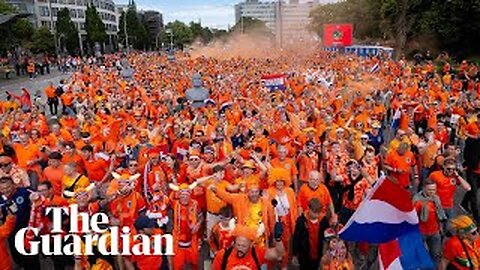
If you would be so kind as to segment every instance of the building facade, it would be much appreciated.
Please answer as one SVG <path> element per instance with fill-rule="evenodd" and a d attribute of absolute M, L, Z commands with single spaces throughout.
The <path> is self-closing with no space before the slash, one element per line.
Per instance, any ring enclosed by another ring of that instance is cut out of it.
<path fill-rule="evenodd" d="M 141 22 L 144 22 L 145 26 L 147 27 L 150 34 L 150 38 L 154 43 L 158 43 L 158 41 L 163 30 L 164 26 L 163 20 L 163 16 L 160 12 L 151 10 L 148 10 L 144 11 L 142 10 L 137 13 Z"/>
<path fill-rule="evenodd" d="M 287 1 L 279 0 L 271 2 L 261 2 L 258 0 L 244 0 L 246 1 L 235 5 L 235 11 L 236 23 L 241 22 L 241 19 L 245 17 L 250 17 L 264 21 L 267 25 L 277 37 L 277 41 L 281 42 L 288 39 L 293 40 L 298 40 L 298 38 L 313 36 L 314 34 L 309 32 L 308 27 L 311 21 L 310 13 L 315 7 L 325 4 L 338 2 L 342 0 L 293 0 Z"/>
<path fill-rule="evenodd" d="M 100 17 L 105 25 L 108 36 L 116 36 L 118 29 L 118 24 L 114 0 L 35 0 L 35 15 L 37 22 L 37 26 L 46 26 L 53 31 L 56 26 L 57 15 L 58 11 L 64 8 L 68 8 L 70 12 L 70 16 L 79 31 L 81 35 L 86 35 L 85 26 L 85 17 L 87 6 L 91 4 L 95 6 Z"/>
<path fill-rule="evenodd" d="M 257 0 L 246 0 L 245 2 L 239 3 L 235 5 L 235 19 L 236 23 L 241 23 L 242 18 L 248 17 L 257 19 L 265 22 L 266 26 L 275 32 L 276 24 L 276 2 L 261 2 Z"/>

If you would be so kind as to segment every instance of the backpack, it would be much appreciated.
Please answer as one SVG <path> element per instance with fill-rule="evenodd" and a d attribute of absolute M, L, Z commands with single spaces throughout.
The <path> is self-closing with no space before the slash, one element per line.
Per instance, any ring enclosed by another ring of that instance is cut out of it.
<path fill-rule="evenodd" d="M 230 256 L 233 250 L 233 246 L 230 246 L 230 247 L 226 249 L 222 259 L 222 264 L 221 268 L 222 270 L 226 270 L 227 265 L 229 256 Z M 254 247 L 251 248 L 252 255 L 258 270 L 260 270 L 261 269 L 256 252 Z"/>
<path fill-rule="evenodd" d="M 64 94 L 64 90 L 62 86 L 58 86 L 55 91 L 56 96 L 60 96 Z"/>

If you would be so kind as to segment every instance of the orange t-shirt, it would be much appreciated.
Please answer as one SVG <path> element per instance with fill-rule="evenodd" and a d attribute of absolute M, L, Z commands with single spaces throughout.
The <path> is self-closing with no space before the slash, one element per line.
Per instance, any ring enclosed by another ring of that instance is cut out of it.
<path fill-rule="evenodd" d="M 480 265 L 480 237 L 471 245 L 464 241 L 464 245 L 460 242 L 461 240 L 456 236 L 455 236 L 448 239 L 445 243 L 443 251 L 443 257 L 456 267 L 456 269 L 462 270 L 479 269 Z M 468 259 L 465 248 L 468 254 L 473 265 L 473 269 L 468 266 L 467 267 Z"/>
<path fill-rule="evenodd" d="M 14 147 L 18 163 L 18 166 L 24 169 L 28 169 L 27 162 L 38 158 L 40 152 L 38 147 L 34 144 L 30 144 L 26 146 L 26 147 L 20 144 L 15 144 Z"/>
<path fill-rule="evenodd" d="M 45 91 L 45 96 L 46 94 L 47 98 L 52 98 L 56 97 L 56 90 L 53 86 L 49 86 L 47 87 L 46 87 L 44 91 Z"/>
<path fill-rule="evenodd" d="M 97 182 L 102 180 L 106 173 L 110 163 L 103 159 L 99 158 L 92 161 L 83 160 L 84 165 L 87 173 L 88 178 L 93 182 Z"/>
<path fill-rule="evenodd" d="M 443 208 L 447 208 L 448 209 L 453 208 L 454 200 L 454 195 L 456 188 L 459 183 L 458 179 L 454 176 L 450 177 L 445 176 L 441 170 L 433 172 L 428 177 L 437 184 L 437 194 L 439 197 Z"/>
<path fill-rule="evenodd" d="M 308 182 L 310 172 L 314 170 L 319 170 L 319 161 L 318 156 L 315 152 L 312 157 L 306 154 L 302 155 L 298 158 L 299 168 L 300 173 L 299 175 L 299 179 L 304 182 Z"/>
<path fill-rule="evenodd" d="M 315 198 L 319 200 L 322 206 L 321 216 L 325 216 L 329 207 L 332 202 L 332 199 L 328 189 L 324 184 L 320 183 L 317 189 L 313 190 L 306 184 L 302 185 L 299 190 L 298 194 L 298 198 L 297 202 L 304 212 L 308 210 L 308 203 L 311 199 Z"/>
<path fill-rule="evenodd" d="M 431 201 L 427 202 L 428 212 L 429 213 L 426 221 L 420 221 L 419 224 L 419 228 L 420 232 L 424 235 L 432 235 L 439 232 L 440 226 L 439 228 L 439 223 L 435 208 L 435 204 Z M 418 201 L 416 202 L 415 202 L 414 206 L 419 216 L 422 210 L 423 206 L 422 202 Z"/>
<path fill-rule="evenodd" d="M 45 168 L 43 172 L 46 179 L 44 180 L 48 180 L 52 185 L 53 191 L 55 195 L 57 195 L 61 196 L 62 190 L 62 180 L 64 175 L 64 171 L 63 166 L 56 168 L 49 166 Z"/>
<path fill-rule="evenodd" d="M 11 257 L 10 256 L 9 251 L 6 240 L 10 235 L 14 229 L 15 227 L 15 222 L 16 218 L 13 216 L 8 216 L 4 224 L 0 226 L 0 269 L 4 270 L 8 270 L 12 269 Z"/>
<path fill-rule="evenodd" d="M 469 133 L 471 135 L 476 136 L 480 135 L 480 129 L 476 122 L 472 122 L 465 126 L 465 131 Z"/>

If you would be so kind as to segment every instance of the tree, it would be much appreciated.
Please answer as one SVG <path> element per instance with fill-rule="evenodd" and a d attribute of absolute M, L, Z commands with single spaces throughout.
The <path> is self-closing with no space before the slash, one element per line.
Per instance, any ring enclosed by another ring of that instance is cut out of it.
<path fill-rule="evenodd" d="M 60 48 L 65 47 L 69 53 L 73 54 L 78 47 L 79 43 L 78 31 L 75 25 L 71 20 L 69 11 L 66 7 L 58 11 L 57 18 L 57 24 L 56 26 L 58 42 Z"/>
<path fill-rule="evenodd" d="M 21 19 L 16 20 L 12 27 L 12 31 L 14 35 L 19 42 L 26 42 L 31 41 L 31 38 L 34 33 L 34 28 L 32 24 L 29 20 L 25 18 L 21 18 Z"/>
<path fill-rule="evenodd" d="M 145 49 L 149 47 L 151 42 L 150 39 L 150 35 L 147 27 L 138 19 L 135 5 L 133 4 L 128 8 L 127 13 L 123 12 L 120 18 L 119 25 L 119 29 L 118 36 L 121 43 L 125 44 L 125 27 L 128 37 L 129 46 L 132 46 L 136 49 Z"/>
<path fill-rule="evenodd" d="M 379 6 L 382 1 L 374 0 L 349 0 L 341 2 L 323 5 L 316 8 L 311 11 L 310 16 L 312 19 L 310 29 L 317 33 L 319 37 L 323 37 L 323 25 L 331 23 L 350 23 L 354 24 L 354 35 L 356 39 L 375 38 L 382 38 L 385 34 L 380 26 L 381 22 Z"/>
<path fill-rule="evenodd" d="M 92 47 L 96 42 L 101 44 L 106 42 L 108 37 L 106 32 L 106 28 L 97 11 L 95 6 L 89 4 L 86 11 L 86 18 L 85 27 L 87 34 L 87 40 Z"/>
<path fill-rule="evenodd" d="M 0 0 L 0 14 L 4 15 L 14 13 L 16 10 L 16 8 L 8 3 L 4 0 Z"/>
<path fill-rule="evenodd" d="M 38 53 L 42 52 L 46 53 L 50 53 L 54 52 L 55 45 L 54 44 L 54 37 L 50 31 L 46 26 L 45 26 L 38 28 L 34 33 L 32 37 L 32 44 L 31 48 L 33 52 Z"/>
<path fill-rule="evenodd" d="M 173 36 L 174 45 L 178 47 L 183 48 L 184 45 L 190 44 L 193 40 L 193 34 L 189 26 L 184 23 L 177 20 L 173 22 L 169 22 L 166 26 L 166 29 L 168 29 L 171 31 L 165 31 L 163 35 L 162 40 L 165 44 L 169 44 L 170 42 L 170 37 L 171 39 L 170 32 L 174 35 Z"/>
<path fill-rule="evenodd" d="M 253 18 L 249 17 L 244 17 L 230 29 L 230 32 L 235 33 L 257 33 L 266 35 L 273 36 L 273 34 L 271 30 L 266 26 L 265 22 L 258 19 Z"/>
<path fill-rule="evenodd" d="M 207 27 L 202 27 L 200 23 L 190 22 L 189 26 L 192 33 L 193 40 L 197 40 L 205 44 L 209 43 L 213 38 L 213 34 L 211 30 Z"/>

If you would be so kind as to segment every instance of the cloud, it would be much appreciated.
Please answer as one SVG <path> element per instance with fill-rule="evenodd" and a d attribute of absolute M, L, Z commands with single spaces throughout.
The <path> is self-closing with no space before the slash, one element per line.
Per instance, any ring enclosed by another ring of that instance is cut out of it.
<path fill-rule="evenodd" d="M 209 0 L 198 1 L 190 0 L 184 0 L 180 1 L 176 0 L 136 0 L 137 8 L 147 10 L 158 10 L 163 14 L 164 22 L 167 23 L 171 21 L 178 20 L 187 23 L 201 20 L 202 25 L 215 28 L 227 29 L 229 26 L 233 26 L 235 22 L 234 7 L 234 1 L 230 0 L 213 1 Z M 124 4 L 128 3 L 128 0 L 115 0 L 116 3 L 120 4 Z"/>
<path fill-rule="evenodd" d="M 207 5 L 200 6 L 191 6 L 184 8 L 176 10 L 172 12 L 165 13 L 164 16 L 166 22 L 170 21 L 179 20 L 187 23 L 191 21 L 197 21 L 201 20 L 202 24 L 206 26 L 226 29 L 228 25 L 232 26 L 235 22 L 234 15 L 234 10 L 233 6 L 221 5 L 223 6 Z"/>

